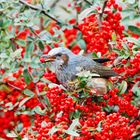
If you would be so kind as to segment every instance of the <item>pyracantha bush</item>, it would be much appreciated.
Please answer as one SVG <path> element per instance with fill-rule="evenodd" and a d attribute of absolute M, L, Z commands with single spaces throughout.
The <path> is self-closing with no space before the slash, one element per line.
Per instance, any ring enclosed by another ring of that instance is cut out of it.
<path fill-rule="evenodd" d="M 123 7 L 114 0 L 99 1 L 94 4 L 90 1 L 74 1 L 66 6 L 61 8 L 72 15 L 71 11 L 75 10 L 77 17 L 68 18 L 66 24 L 54 18 L 45 3 L 41 1 L 26 1 L 22 0 L 16 1 L 7 1 L 3 0 L 0 4 L 1 5 L 0 16 L 0 87 L 0 139 L 9 140 L 17 139 L 50 140 L 100 140 L 131 140 L 140 138 L 140 116 L 139 112 L 140 104 L 140 50 L 140 25 L 138 21 L 133 25 L 126 23 L 130 20 L 128 15 L 123 15 L 126 11 L 130 12 L 133 8 L 133 18 L 138 18 L 137 10 L 139 9 L 137 4 L 129 1 L 123 2 Z M 108 79 L 108 90 L 107 94 L 101 95 L 96 94 L 96 88 L 94 94 L 89 90 L 85 91 L 81 90 L 70 92 L 65 91 L 61 86 L 55 74 L 49 64 L 43 64 L 44 60 L 40 58 L 42 54 L 47 54 L 52 48 L 61 46 L 69 48 L 73 53 L 78 54 L 84 50 L 84 53 L 91 53 L 94 58 L 108 58 L 112 61 L 107 62 L 106 65 L 113 68 L 119 76 Z M 130 4 L 133 7 L 129 9 Z M 80 19 L 76 19 L 79 15 Z"/>

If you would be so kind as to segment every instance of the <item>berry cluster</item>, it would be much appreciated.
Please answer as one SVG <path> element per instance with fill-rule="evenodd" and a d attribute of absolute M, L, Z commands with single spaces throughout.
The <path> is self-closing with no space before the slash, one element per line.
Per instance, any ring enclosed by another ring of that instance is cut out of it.
<path fill-rule="evenodd" d="M 117 39 L 121 39 L 123 36 L 122 32 L 124 28 L 124 26 L 120 25 L 121 16 L 119 12 L 117 12 L 117 10 L 121 10 L 121 7 L 114 3 L 116 2 L 115 1 L 111 1 L 107 2 L 107 7 L 110 8 L 114 7 L 115 6 L 116 12 L 114 12 L 110 10 L 106 10 L 101 14 L 105 14 L 105 17 L 103 21 L 100 20 L 97 15 L 94 14 L 90 15 L 86 18 L 85 18 L 83 23 L 79 25 L 79 27 L 82 33 L 87 45 L 87 52 L 100 52 L 103 54 L 107 53 L 109 49 L 109 44 L 108 44 L 111 39 L 112 41 L 112 36 L 115 35 Z"/>

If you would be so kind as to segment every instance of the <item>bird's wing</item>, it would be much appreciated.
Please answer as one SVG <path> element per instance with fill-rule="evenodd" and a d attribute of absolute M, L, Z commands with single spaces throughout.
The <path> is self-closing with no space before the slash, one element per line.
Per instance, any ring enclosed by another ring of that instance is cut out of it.
<path fill-rule="evenodd" d="M 83 56 L 87 57 L 93 60 L 98 63 L 104 63 L 110 61 L 110 59 L 108 58 L 97 58 L 93 57 L 92 53 L 87 53 L 89 54 L 85 53 L 84 52 Z"/>
<path fill-rule="evenodd" d="M 92 58 L 92 60 L 94 60 L 96 62 L 100 63 L 104 63 L 110 61 L 110 59 L 106 58 Z"/>
<path fill-rule="evenodd" d="M 74 68 L 72 69 L 76 72 L 75 73 L 81 72 L 77 70 L 77 66 L 79 68 L 81 68 L 81 70 L 86 70 L 91 72 L 96 73 L 100 75 L 100 77 L 108 78 L 113 76 L 117 76 L 117 74 L 110 68 L 102 65 L 98 63 L 97 63 L 91 59 L 83 56 L 79 56 L 77 57 L 72 60 L 70 65 L 72 65 L 70 66 Z"/>

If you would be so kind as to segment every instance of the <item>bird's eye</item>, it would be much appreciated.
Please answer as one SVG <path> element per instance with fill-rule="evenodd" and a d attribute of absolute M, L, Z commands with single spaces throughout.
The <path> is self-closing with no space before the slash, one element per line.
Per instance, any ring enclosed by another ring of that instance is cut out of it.
<path fill-rule="evenodd" d="M 62 55 L 63 54 L 60 53 L 56 54 L 56 56 L 61 57 Z"/>

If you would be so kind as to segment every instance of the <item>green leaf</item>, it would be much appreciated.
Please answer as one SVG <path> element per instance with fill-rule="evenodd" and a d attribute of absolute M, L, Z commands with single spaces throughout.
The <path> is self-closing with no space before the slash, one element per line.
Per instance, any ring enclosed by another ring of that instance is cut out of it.
<path fill-rule="evenodd" d="M 5 107 L 9 109 L 7 110 L 12 110 L 13 108 L 13 103 L 11 102 L 9 102 L 5 104 Z"/>
<path fill-rule="evenodd" d="M 52 82 L 50 81 L 45 78 L 41 78 L 40 81 L 44 82 L 46 84 L 50 84 Z"/>
<path fill-rule="evenodd" d="M 134 4 L 135 2 L 135 0 L 128 0 L 126 1 L 130 4 Z"/>
<path fill-rule="evenodd" d="M 63 111 L 61 111 L 56 115 L 58 119 L 60 117 L 63 115 Z"/>
<path fill-rule="evenodd" d="M 128 25 L 128 29 L 134 33 L 140 35 L 140 28 L 139 28 L 135 26 L 130 25 L 129 27 Z"/>
<path fill-rule="evenodd" d="M 4 105 L 6 106 L 8 110 L 13 110 L 17 105 L 18 107 L 19 102 L 16 102 L 13 106 L 12 102 L 9 102 Z"/>
<path fill-rule="evenodd" d="M 0 58 L 8 58 L 9 56 L 4 52 L 0 54 Z"/>
<path fill-rule="evenodd" d="M 82 39 L 81 38 L 78 42 L 79 45 L 82 50 L 85 50 L 86 48 L 86 44 L 84 40 Z"/>
<path fill-rule="evenodd" d="M 7 19 L 6 18 L 3 22 L 2 27 L 4 29 L 8 27 L 10 24 L 11 26 L 11 20 Z"/>
<path fill-rule="evenodd" d="M 34 48 L 34 44 L 33 43 L 29 43 L 28 47 L 27 45 L 26 51 L 24 57 L 24 61 L 27 62 L 31 62 L 31 58 Z"/>
<path fill-rule="evenodd" d="M 39 77 L 34 77 L 33 80 L 34 83 L 36 83 L 40 80 Z"/>
<path fill-rule="evenodd" d="M 111 90 L 113 87 L 113 83 L 109 81 L 108 82 L 107 86 L 108 88 L 109 89 Z"/>
<path fill-rule="evenodd" d="M 93 58 L 98 58 L 98 56 L 96 52 L 93 52 L 92 54 Z"/>
<path fill-rule="evenodd" d="M 24 92 L 25 95 L 32 97 L 34 96 L 34 94 L 31 90 L 27 89 L 25 89 Z"/>
<path fill-rule="evenodd" d="M 113 51 L 117 53 L 117 54 L 122 56 L 123 55 L 125 54 L 120 50 L 116 48 L 113 48 Z"/>
<path fill-rule="evenodd" d="M 45 93 L 47 92 L 43 91 L 41 92 L 40 92 L 38 96 L 43 96 L 47 94 Z"/>
<path fill-rule="evenodd" d="M 116 41 L 116 34 L 114 33 L 112 33 L 112 40 L 115 41 Z"/>
<path fill-rule="evenodd" d="M 11 92 L 11 90 L 7 85 L 3 84 L 1 85 L 0 86 L 0 90 L 6 92 L 5 94 Z"/>
<path fill-rule="evenodd" d="M 75 119 L 80 117 L 81 112 L 79 110 L 75 110 L 75 111 L 71 113 L 69 117 L 71 118 L 69 119 L 75 118 Z"/>
<path fill-rule="evenodd" d="M 98 59 L 99 58 L 101 58 L 101 52 L 97 52 Z"/>
<path fill-rule="evenodd" d="M 27 46 L 26 52 L 27 54 L 31 54 L 33 52 L 34 48 L 34 44 L 33 43 L 29 43 L 28 48 Z"/>
<path fill-rule="evenodd" d="M 72 119 L 72 123 L 68 129 L 71 130 L 73 130 L 76 126 L 80 125 L 79 120 L 78 118 L 73 120 Z"/>
<path fill-rule="evenodd" d="M 32 98 L 33 97 L 28 97 L 24 98 L 19 104 L 19 107 L 22 107 L 26 102 Z"/>
<path fill-rule="evenodd" d="M 104 107 L 103 110 L 108 113 L 111 113 L 112 109 L 111 106 L 108 105 Z"/>
<path fill-rule="evenodd" d="M 76 132 L 72 130 L 65 130 L 65 134 L 66 133 L 72 136 L 79 137 L 81 135 Z"/>
<path fill-rule="evenodd" d="M 66 132 L 64 133 L 66 133 L 72 136 L 79 136 L 81 135 L 76 132 L 75 127 L 80 125 L 79 120 L 80 119 L 74 119 L 72 122 L 72 123 L 68 129 L 64 131 Z"/>
<path fill-rule="evenodd" d="M 30 67 L 34 69 L 39 68 L 40 68 L 39 64 L 32 60 L 31 64 L 30 62 Z"/>
<path fill-rule="evenodd" d="M 46 111 L 45 108 L 43 111 L 40 106 L 36 106 L 34 109 L 35 112 L 40 115 L 44 115 Z"/>
<path fill-rule="evenodd" d="M 126 81 L 122 81 L 121 85 L 119 87 L 119 91 L 120 89 L 119 94 L 125 93 L 125 92 L 127 89 L 127 82 Z"/>
<path fill-rule="evenodd" d="M 11 57 L 14 58 L 22 56 L 21 55 L 22 49 L 20 49 L 22 48 L 18 49 L 12 53 L 11 52 Z"/>
<path fill-rule="evenodd" d="M 52 106 L 51 105 L 49 100 L 47 96 L 45 96 L 43 97 L 45 102 L 48 107 Z"/>
<path fill-rule="evenodd" d="M 26 68 L 23 72 L 24 79 L 27 84 L 29 84 L 32 80 L 31 76 Z"/>
<path fill-rule="evenodd" d="M 140 86 L 139 88 L 140 82 L 138 80 L 137 84 L 136 82 L 132 89 L 133 92 L 136 96 L 140 97 Z"/>
<path fill-rule="evenodd" d="M 126 43 L 122 43 L 124 50 L 129 51 L 129 48 L 127 44 Z"/>
<path fill-rule="evenodd" d="M 44 43 L 43 45 L 42 41 L 39 41 L 38 45 L 39 45 L 40 50 L 43 51 L 44 49 Z"/>
<path fill-rule="evenodd" d="M 52 128 L 48 133 L 48 135 L 52 135 L 59 130 L 58 129 L 55 125 L 53 128 L 52 126 Z"/>
<path fill-rule="evenodd" d="M 15 41 L 18 45 L 23 47 L 26 46 L 26 41 L 24 40 L 19 39 Z"/>
<path fill-rule="evenodd" d="M 9 134 L 8 132 L 6 136 L 10 138 L 17 138 L 18 137 L 16 133 L 13 131 L 12 130 Z"/>
<path fill-rule="evenodd" d="M 97 128 L 95 129 L 99 132 L 103 131 L 102 130 L 102 122 L 101 120 L 98 124 Z"/>
<path fill-rule="evenodd" d="M 140 43 L 140 39 L 136 39 L 132 37 L 126 37 L 126 39 L 130 42 L 135 43 L 138 47 Z"/>

